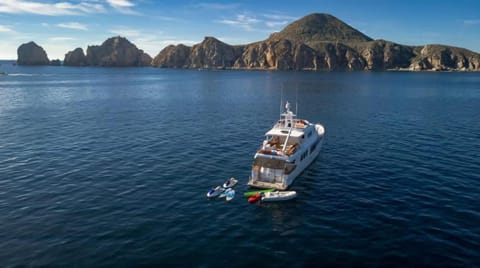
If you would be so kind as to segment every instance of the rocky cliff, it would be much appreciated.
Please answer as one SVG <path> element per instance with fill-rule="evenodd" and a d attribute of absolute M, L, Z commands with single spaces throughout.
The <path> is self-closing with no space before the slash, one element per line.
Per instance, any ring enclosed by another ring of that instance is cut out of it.
<path fill-rule="evenodd" d="M 453 47 L 441 45 L 428 45 L 416 47 L 413 49 L 415 56 L 411 61 L 409 69 L 414 70 L 459 70 L 463 71 L 480 70 L 480 58 L 479 54 L 462 48 Z"/>
<path fill-rule="evenodd" d="M 150 66 L 152 60 L 150 56 L 137 48 L 137 47 L 125 38 L 121 37 L 112 37 L 103 42 L 101 46 L 88 46 L 87 50 L 86 59 L 88 65 L 95 66 L 113 66 L 117 67 L 140 66 Z"/>
<path fill-rule="evenodd" d="M 210 37 L 205 37 L 205 39 L 200 43 L 191 47 L 189 47 L 182 45 L 175 46 L 171 45 L 162 50 L 152 61 L 152 65 L 159 67 L 182 68 L 230 68 L 233 66 L 236 59 L 239 55 L 240 51 L 234 47 L 222 42 L 216 38 Z"/>
<path fill-rule="evenodd" d="M 81 48 L 77 48 L 74 50 L 67 53 L 64 59 L 64 65 L 69 66 L 104 66 L 119 67 L 142 66 L 150 66 L 152 59 L 150 56 L 139 49 L 127 39 L 122 37 L 112 37 L 103 42 L 100 46 L 95 45 L 91 46 L 88 46 L 86 56 Z"/>
<path fill-rule="evenodd" d="M 169 68 L 189 68 L 189 59 L 191 52 L 191 48 L 181 44 L 177 46 L 171 45 L 164 48 L 152 61 L 153 66 Z"/>
<path fill-rule="evenodd" d="M 36 44 L 35 42 L 31 41 L 31 42 L 20 45 L 17 50 L 17 64 L 20 65 L 48 65 L 51 63 L 50 62 L 44 49 Z"/>
<path fill-rule="evenodd" d="M 51 60 L 50 63 L 51 66 L 61 66 L 62 64 L 62 62 L 58 59 L 53 59 L 55 60 Z"/>
<path fill-rule="evenodd" d="M 82 48 L 76 48 L 75 50 L 68 52 L 65 56 L 63 64 L 66 66 L 87 66 L 88 64 L 87 59 Z"/>
<path fill-rule="evenodd" d="M 292 23 L 280 32 L 272 34 L 267 40 L 245 45 L 233 46 L 224 43 L 212 37 L 207 37 L 200 43 L 191 47 L 181 45 L 165 47 L 152 61 L 152 65 L 158 67 L 191 68 L 263 69 L 286 70 L 410 70 L 446 70 L 479 71 L 480 54 L 464 49 L 441 45 L 407 46 L 384 40 L 374 40 L 331 15 L 325 14 L 311 14 Z"/>

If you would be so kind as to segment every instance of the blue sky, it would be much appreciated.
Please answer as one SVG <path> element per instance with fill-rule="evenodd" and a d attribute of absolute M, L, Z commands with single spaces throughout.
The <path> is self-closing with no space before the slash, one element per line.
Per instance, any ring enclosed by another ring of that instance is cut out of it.
<path fill-rule="evenodd" d="M 19 45 L 33 40 L 45 49 L 50 59 L 63 59 L 65 53 L 78 47 L 85 49 L 89 45 L 98 45 L 110 37 L 120 35 L 126 37 L 153 57 L 166 45 L 181 43 L 191 45 L 202 41 L 205 36 L 213 36 L 229 44 L 243 44 L 266 39 L 272 32 L 279 31 L 289 23 L 308 14 L 315 13 L 329 13 L 375 39 L 383 39 L 409 45 L 442 44 L 457 46 L 480 52 L 480 0 L 435 0 L 384 1 L 372 0 L 314 0 L 238 1 L 190 1 L 120 0 L 0 0 L 0 59 L 17 59 L 16 50 Z"/>

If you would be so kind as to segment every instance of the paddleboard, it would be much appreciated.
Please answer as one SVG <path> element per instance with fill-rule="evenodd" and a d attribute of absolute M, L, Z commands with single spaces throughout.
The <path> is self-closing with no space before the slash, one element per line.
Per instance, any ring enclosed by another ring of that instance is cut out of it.
<path fill-rule="evenodd" d="M 231 201 L 235 196 L 235 190 L 232 189 L 226 193 L 226 201 Z"/>
<path fill-rule="evenodd" d="M 234 189 L 228 188 L 224 190 L 219 196 L 219 198 L 223 198 L 227 196 L 228 192 L 232 191 Z"/>

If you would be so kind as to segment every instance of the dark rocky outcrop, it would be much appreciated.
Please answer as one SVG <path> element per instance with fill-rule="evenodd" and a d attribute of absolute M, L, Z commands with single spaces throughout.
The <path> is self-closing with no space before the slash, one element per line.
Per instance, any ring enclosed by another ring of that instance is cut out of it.
<path fill-rule="evenodd" d="M 36 44 L 35 42 L 31 41 L 31 42 L 20 45 L 17 50 L 17 64 L 20 65 L 48 65 L 51 63 L 50 62 L 44 49 Z"/>
<path fill-rule="evenodd" d="M 68 52 L 65 56 L 63 64 L 66 66 L 84 66 L 88 65 L 87 59 L 82 48 L 76 48 L 75 50 L 71 51 Z"/>
<path fill-rule="evenodd" d="M 152 65 L 157 67 L 176 68 L 189 68 L 189 59 L 191 51 L 191 47 L 186 46 L 182 44 L 176 46 L 174 45 L 170 45 L 163 49 L 152 61 Z"/>
<path fill-rule="evenodd" d="M 53 59 L 55 60 L 51 60 L 50 63 L 51 66 L 61 66 L 62 64 L 60 60 L 58 59 Z"/>
<path fill-rule="evenodd" d="M 260 42 L 245 46 L 242 50 L 242 55 L 235 60 L 234 68 L 260 69 L 294 70 L 311 69 L 315 69 L 315 51 L 306 45 L 299 43 L 293 43 L 288 40 L 282 39 L 279 40 Z"/>
<path fill-rule="evenodd" d="M 235 60 L 239 55 L 239 50 L 234 47 L 224 43 L 217 39 L 212 37 L 205 37 L 205 39 L 200 43 L 191 47 L 186 46 L 181 44 L 176 46 L 171 45 L 162 50 L 152 61 L 152 65 L 157 67 L 184 68 L 231 68 L 234 64 Z"/>
<path fill-rule="evenodd" d="M 219 68 L 232 67 L 236 57 L 235 52 L 235 48 L 222 42 L 219 40 L 212 37 L 206 37 L 201 43 L 193 46 L 190 54 L 189 61 L 189 67 L 194 68 L 212 68 L 214 67 Z"/>
<path fill-rule="evenodd" d="M 147 66 L 151 66 L 152 59 L 149 55 L 145 53 L 125 38 L 121 37 L 112 37 L 103 42 L 100 46 L 95 45 L 91 46 L 88 46 L 86 56 L 82 48 L 77 48 L 74 50 L 69 52 L 65 55 L 64 64 L 66 66 L 99 66 L 124 67 Z"/>
<path fill-rule="evenodd" d="M 192 47 L 182 45 L 165 47 L 152 61 L 152 65 L 157 67 L 182 68 L 216 68 L 249 69 L 300 70 L 427 70 L 447 70 L 480 71 L 480 55 L 469 50 L 440 45 L 414 46 L 406 46 L 383 40 L 374 40 L 331 15 L 325 14 L 311 14 L 292 23 L 280 32 L 273 34 L 266 40 L 245 45 L 233 46 L 224 43 L 212 37 L 206 37 L 204 41 Z"/>
<path fill-rule="evenodd" d="M 137 48 L 137 47 L 125 38 L 121 37 L 113 37 L 108 39 L 99 46 L 88 46 L 86 58 L 88 65 L 95 66 L 113 66 L 117 67 L 140 66 L 150 66 L 152 60 L 150 56 Z"/>
<path fill-rule="evenodd" d="M 381 70 L 399 68 L 406 68 L 410 65 L 410 60 L 414 55 L 412 47 L 400 45 L 395 43 L 383 40 L 374 40 L 376 41 L 364 42 L 357 43 L 351 45 L 361 56 L 365 60 L 366 64 L 365 69 L 368 70 Z"/>

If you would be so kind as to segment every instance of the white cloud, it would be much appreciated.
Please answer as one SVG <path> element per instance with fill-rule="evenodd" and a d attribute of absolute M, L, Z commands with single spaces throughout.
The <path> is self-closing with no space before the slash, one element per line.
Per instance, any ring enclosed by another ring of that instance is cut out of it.
<path fill-rule="evenodd" d="M 131 8 L 135 6 L 135 4 L 128 0 L 107 0 L 108 4 L 112 7 L 119 12 L 124 14 L 135 15 L 139 15 L 141 14 L 137 12 L 131 9 Z"/>
<path fill-rule="evenodd" d="M 277 28 L 286 25 L 295 18 L 294 17 L 278 14 L 259 14 L 256 16 L 241 14 L 232 19 L 227 19 L 219 20 L 215 21 L 215 22 L 224 24 L 243 29 L 244 30 L 252 32 L 265 32 L 267 33 L 272 31 L 272 28 Z"/>
<path fill-rule="evenodd" d="M 236 19 L 230 20 L 232 19 L 227 19 L 216 21 L 216 22 L 241 28 L 248 31 L 252 31 L 255 29 L 252 27 L 262 21 L 257 19 L 256 18 L 241 14 L 236 16 Z"/>
<path fill-rule="evenodd" d="M 1 25 L 0 26 L 0 33 L 14 33 L 14 31 L 9 27 L 11 26 Z"/>
<path fill-rule="evenodd" d="M 134 4 L 127 0 L 107 0 L 108 3 L 113 7 L 118 8 L 133 7 L 134 5 Z"/>
<path fill-rule="evenodd" d="M 77 22 L 71 22 L 67 23 L 61 23 L 56 25 L 59 27 L 66 28 L 70 29 L 79 30 L 87 31 L 88 29 L 87 25 L 82 24 Z"/>
<path fill-rule="evenodd" d="M 280 14 L 262 14 L 261 16 L 269 20 L 265 21 L 265 25 L 270 28 L 275 28 L 286 25 L 293 20 L 297 18 Z"/>
<path fill-rule="evenodd" d="M 0 3 L 0 13 L 25 14 L 32 14 L 52 16 L 65 15 L 79 15 L 89 13 L 98 13 L 106 11 L 101 4 L 97 4 L 85 2 L 81 2 L 78 4 L 74 4 L 67 2 L 48 3 L 44 3 L 36 1 L 14 0 L 2 0 Z"/>
<path fill-rule="evenodd" d="M 265 22 L 266 25 L 271 28 L 276 28 L 276 27 L 285 25 L 290 21 L 269 21 Z"/>
<path fill-rule="evenodd" d="M 71 41 L 76 40 L 75 38 L 67 37 L 52 37 L 47 40 L 57 42 Z"/>

